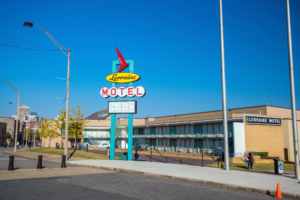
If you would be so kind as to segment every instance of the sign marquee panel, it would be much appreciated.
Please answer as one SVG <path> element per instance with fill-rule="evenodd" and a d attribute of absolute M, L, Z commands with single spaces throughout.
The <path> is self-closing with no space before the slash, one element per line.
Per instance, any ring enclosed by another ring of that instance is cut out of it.
<path fill-rule="evenodd" d="M 108 113 L 111 114 L 136 114 L 137 112 L 137 101 L 109 101 L 108 104 Z"/>
<path fill-rule="evenodd" d="M 118 96 L 123 98 L 124 97 L 129 96 L 127 97 L 132 97 L 136 96 L 138 97 L 142 97 L 146 94 L 146 90 L 141 86 L 137 86 L 136 88 L 129 86 L 131 87 L 124 88 L 126 87 L 118 87 L 120 88 L 112 87 L 111 88 L 103 87 L 100 91 L 100 95 L 105 98 L 112 97 L 116 97 Z"/>

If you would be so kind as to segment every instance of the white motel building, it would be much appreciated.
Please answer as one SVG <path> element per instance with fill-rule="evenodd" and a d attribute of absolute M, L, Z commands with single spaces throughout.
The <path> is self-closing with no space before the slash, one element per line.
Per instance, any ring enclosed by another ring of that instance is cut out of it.
<path fill-rule="evenodd" d="M 218 155 L 223 151 L 223 129 L 222 110 L 216 111 L 194 113 L 159 117 L 137 118 L 133 118 L 133 148 L 137 147 L 147 149 L 154 148 L 160 151 L 197 154 L 207 153 Z M 241 157 L 248 152 L 268 152 L 270 157 L 278 157 L 284 160 L 294 161 L 292 120 L 291 115 L 291 109 L 266 105 L 262 106 L 258 106 L 232 109 L 228 109 L 227 113 L 228 117 L 228 136 L 230 157 Z M 84 137 L 81 142 L 90 147 L 100 148 L 106 144 L 110 144 L 111 117 L 106 110 L 101 110 L 87 117 L 88 123 L 83 131 Z M 127 140 L 128 124 L 127 119 L 119 118 L 116 123 L 116 148 L 128 149 Z M 298 127 L 298 138 L 300 138 L 300 110 L 297 110 Z M 50 145 L 54 147 L 56 142 L 63 142 L 63 137 L 52 140 Z M 69 147 L 73 139 L 69 139 Z"/>

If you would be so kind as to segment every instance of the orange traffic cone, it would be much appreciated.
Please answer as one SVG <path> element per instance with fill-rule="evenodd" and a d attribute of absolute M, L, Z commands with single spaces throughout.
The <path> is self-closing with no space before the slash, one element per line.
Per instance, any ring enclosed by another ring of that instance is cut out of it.
<path fill-rule="evenodd" d="M 280 185 L 281 184 L 277 183 L 277 189 L 275 198 L 283 199 L 281 194 Z"/>

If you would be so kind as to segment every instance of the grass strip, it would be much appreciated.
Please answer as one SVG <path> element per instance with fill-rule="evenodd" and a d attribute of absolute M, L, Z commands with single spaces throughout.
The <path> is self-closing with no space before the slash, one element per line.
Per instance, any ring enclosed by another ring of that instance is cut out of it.
<path fill-rule="evenodd" d="M 274 170 L 274 164 L 272 163 L 257 163 L 253 165 L 253 170 Z M 230 168 L 233 170 L 246 170 L 248 169 L 248 165 L 246 164 L 230 163 Z M 283 169 L 286 170 L 294 170 L 294 164 L 282 164 L 284 165 Z M 212 164 L 208 164 L 205 166 L 214 167 L 218 168 L 218 163 L 214 163 Z M 219 167 L 221 164 L 220 162 Z"/>
<path fill-rule="evenodd" d="M 105 155 L 99 154 L 83 151 L 77 150 L 74 152 L 74 150 L 68 150 L 68 156 L 77 157 L 89 159 L 96 159 L 109 160 L 109 156 Z M 55 154 L 60 155 L 64 155 L 64 149 L 59 149 L 46 147 L 42 147 L 40 148 L 35 148 L 27 150 L 27 151 L 43 153 Z M 118 158 L 120 157 L 115 157 L 116 160 L 120 159 Z"/>

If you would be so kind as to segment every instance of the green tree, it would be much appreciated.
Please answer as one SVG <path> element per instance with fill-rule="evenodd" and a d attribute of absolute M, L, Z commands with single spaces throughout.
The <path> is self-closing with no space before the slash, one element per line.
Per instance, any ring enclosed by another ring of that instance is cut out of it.
<path fill-rule="evenodd" d="M 83 109 L 83 106 L 79 105 L 76 105 L 76 108 L 74 108 L 71 110 L 73 115 L 71 118 L 71 126 L 69 130 L 69 135 L 73 138 L 75 139 L 75 144 L 77 138 L 79 139 L 83 138 L 84 134 L 82 134 L 83 129 L 84 131 L 85 126 L 88 122 L 87 120 L 82 117 L 86 114 L 86 109 Z"/>
<path fill-rule="evenodd" d="M 11 139 L 13 137 L 11 135 L 7 130 L 6 135 L 6 139 Z"/>
<path fill-rule="evenodd" d="M 51 140 L 52 139 L 53 139 L 60 135 L 60 134 L 55 131 L 55 120 L 50 120 L 52 121 L 45 119 L 44 118 L 42 125 L 40 129 L 38 129 L 38 133 L 40 136 L 40 137 L 44 138 L 43 141 L 43 147 L 45 147 L 45 138 L 48 138 L 49 136 L 49 146 L 50 148 Z"/>
<path fill-rule="evenodd" d="M 59 111 L 60 113 L 57 118 L 57 120 L 54 120 L 55 124 L 56 127 L 60 130 L 61 130 L 63 136 L 65 129 L 66 111 L 63 107 L 63 110 Z M 72 117 L 73 116 L 69 115 L 69 130 L 71 127 L 71 121 Z"/>
<path fill-rule="evenodd" d="M 182 166 L 183 162 L 181 158 L 180 158 L 179 164 L 181 164 Z"/>
<path fill-rule="evenodd" d="M 51 140 L 52 139 L 58 138 L 57 137 L 61 134 L 55 131 L 56 129 L 54 128 L 56 128 L 55 124 L 55 120 L 53 118 L 50 123 L 49 130 L 49 135 L 48 133 L 49 141 L 49 146 L 50 148 Z"/>

